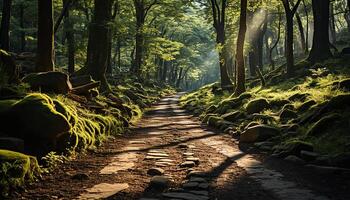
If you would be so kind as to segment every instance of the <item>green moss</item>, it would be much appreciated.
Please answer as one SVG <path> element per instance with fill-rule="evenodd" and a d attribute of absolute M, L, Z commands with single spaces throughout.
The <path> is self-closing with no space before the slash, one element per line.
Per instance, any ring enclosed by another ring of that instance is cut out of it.
<path fill-rule="evenodd" d="M 0 190 L 2 193 L 0 196 L 6 196 L 11 188 L 23 185 L 27 181 L 32 181 L 40 175 L 40 168 L 37 161 L 34 157 L 15 152 L 6 150 L 0 150 Z"/>

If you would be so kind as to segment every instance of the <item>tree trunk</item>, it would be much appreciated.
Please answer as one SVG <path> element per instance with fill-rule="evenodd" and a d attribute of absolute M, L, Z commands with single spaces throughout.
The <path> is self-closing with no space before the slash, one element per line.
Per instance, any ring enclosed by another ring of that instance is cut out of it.
<path fill-rule="evenodd" d="M 300 35 L 300 40 L 301 48 L 303 52 L 303 53 L 307 52 L 305 37 L 304 30 L 301 18 L 299 14 L 297 12 L 296 14 L 296 18 L 299 31 Z"/>
<path fill-rule="evenodd" d="M 38 16 L 37 49 L 37 56 L 36 71 L 39 72 L 54 71 L 54 39 L 53 16 L 53 0 L 38 0 Z"/>
<path fill-rule="evenodd" d="M 328 0 L 316 1 L 318 0 L 312 0 L 312 7 L 314 18 L 314 31 L 313 42 L 311 50 L 308 59 L 312 63 L 324 61 L 332 56 L 332 54 L 330 50 L 329 37 L 329 9 L 330 1 Z"/>
<path fill-rule="evenodd" d="M 245 37 L 247 26 L 246 22 L 247 10 L 247 0 L 241 0 L 240 12 L 239 29 L 237 41 L 236 58 L 236 84 L 235 95 L 238 96 L 243 93 L 245 92 L 245 76 L 244 55 L 244 45 Z"/>
<path fill-rule="evenodd" d="M 350 0 L 347 0 L 347 11 L 344 15 L 344 17 L 347 23 L 348 32 L 350 32 Z"/>
<path fill-rule="evenodd" d="M 24 28 L 24 6 L 25 5 L 21 4 L 19 10 L 20 26 L 21 30 L 20 35 L 21 48 L 21 52 L 24 52 L 26 47 L 26 37 L 25 39 L 26 34 L 24 30 L 25 26 Z"/>
<path fill-rule="evenodd" d="M 305 53 L 306 55 L 309 51 L 309 16 L 308 11 L 306 7 L 305 0 L 302 0 L 303 4 L 303 6 L 306 18 L 306 27 L 305 42 Z"/>
<path fill-rule="evenodd" d="M 73 74 L 75 70 L 75 43 L 74 30 L 73 23 L 70 17 L 70 13 L 69 9 L 65 12 L 64 21 L 64 27 L 67 41 L 68 49 L 67 53 L 68 61 L 68 72 L 69 74 Z M 63 2 L 65 6 L 66 5 L 68 0 L 64 0 Z"/>
<path fill-rule="evenodd" d="M 294 63 L 293 44 L 293 15 L 289 12 L 286 11 L 286 53 L 285 51 L 287 66 L 287 76 L 289 77 L 293 76 L 294 70 Z"/>
<path fill-rule="evenodd" d="M 5 50 L 8 51 L 10 46 L 9 32 L 10 26 L 11 12 L 12 0 L 5 0 L 3 1 L 2 16 L 1 22 L 0 37 L 0 48 Z"/>
<path fill-rule="evenodd" d="M 334 46 L 336 42 L 336 37 L 335 20 L 334 11 L 334 7 L 333 3 L 330 3 L 330 10 L 329 27 L 330 37 L 330 41 Z"/>
<path fill-rule="evenodd" d="M 94 10 L 94 14 L 93 19 L 90 25 L 89 38 L 88 44 L 87 65 L 87 70 L 88 74 L 92 76 L 96 80 L 101 81 L 101 91 L 110 91 L 110 89 L 105 75 L 107 67 L 109 55 L 109 49 L 107 48 L 109 44 L 110 31 L 111 31 L 109 23 L 112 15 L 111 11 L 113 0 L 106 0 L 102 1 L 98 0 L 94 0 L 95 5 Z"/>
<path fill-rule="evenodd" d="M 138 0 L 134 0 L 135 11 L 136 17 L 136 32 L 135 39 L 136 43 L 135 50 L 135 59 L 133 63 L 132 70 L 132 72 L 136 74 L 135 75 L 139 76 L 141 72 L 141 68 L 143 63 L 143 48 L 144 44 L 143 29 L 145 21 L 145 6 L 143 1 Z"/>

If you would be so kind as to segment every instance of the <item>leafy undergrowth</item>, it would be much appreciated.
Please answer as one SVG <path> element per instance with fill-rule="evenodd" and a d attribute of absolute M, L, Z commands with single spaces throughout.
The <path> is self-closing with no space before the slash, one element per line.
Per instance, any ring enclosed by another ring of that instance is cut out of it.
<path fill-rule="evenodd" d="M 250 80 L 247 92 L 237 97 L 228 92 L 222 91 L 218 83 L 210 84 L 182 97 L 181 102 L 183 107 L 199 116 L 203 122 L 220 129 L 239 138 L 241 142 L 254 143 L 255 147 L 281 157 L 293 155 L 303 158 L 309 152 L 313 151 L 312 155 L 305 160 L 317 164 L 335 165 L 343 167 L 349 167 L 350 137 L 349 133 L 350 123 L 350 84 L 349 59 L 335 59 L 312 66 L 305 62 L 301 62 L 297 66 L 296 78 L 290 79 L 283 78 L 282 71 L 277 71 L 265 75 L 268 85 L 264 87 L 258 86 L 258 80 Z M 279 134 L 271 134 L 276 132 Z M 300 152 L 303 150 L 308 152 Z"/>
<path fill-rule="evenodd" d="M 0 150 L 0 186 L 1 196 L 5 196 L 12 189 L 34 180 L 40 176 L 40 173 L 49 173 L 59 164 L 68 159 L 72 159 L 77 153 L 95 149 L 110 137 L 127 132 L 130 124 L 134 123 L 141 117 L 144 110 L 163 96 L 175 92 L 172 88 L 167 86 L 159 87 L 153 84 L 146 87 L 139 83 L 130 83 L 126 82 L 117 86 L 112 86 L 112 92 L 104 95 L 99 95 L 93 99 L 89 99 L 79 96 L 71 94 L 65 95 L 47 94 L 27 91 L 23 87 L 17 88 L 10 87 L 5 89 L 0 89 L 4 93 L 12 92 L 13 93 L 20 93 L 22 97 L 14 99 L 10 98 L 6 98 L 6 100 L 0 100 L 0 120 L 2 125 L 0 128 L 0 137 L 9 141 L 9 149 L 14 151 Z M 24 149 L 21 149 L 21 143 L 24 143 Z M 15 152 L 16 151 L 24 152 L 29 155 Z M 38 162 L 43 165 L 39 168 Z"/>

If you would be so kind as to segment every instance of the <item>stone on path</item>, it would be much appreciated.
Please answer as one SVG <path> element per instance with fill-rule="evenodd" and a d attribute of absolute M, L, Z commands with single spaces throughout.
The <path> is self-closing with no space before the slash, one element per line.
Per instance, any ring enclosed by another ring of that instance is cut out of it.
<path fill-rule="evenodd" d="M 124 171 L 132 168 L 136 165 L 132 162 L 128 162 L 130 163 L 117 161 L 112 163 L 111 163 L 107 166 L 103 168 L 100 172 L 100 174 L 113 174 L 118 172 L 119 171 Z"/>
<path fill-rule="evenodd" d="M 165 153 L 156 153 L 151 152 L 147 153 L 148 156 L 161 157 L 169 157 L 169 155 Z"/>
<path fill-rule="evenodd" d="M 187 156 L 186 161 L 192 161 L 196 163 L 197 164 L 199 164 L 199 160 L 200 162 L 199 158 L 195 157 L 188 157 Z"/>
<path fill-rule="evenodd" d="M 195 154 L 190 152 L 186 152 L 182 154 L 185 156 L 193 156 Z"/>
<path fill-rule="evenodd" d="M 165 176 L 156 176 L 152 177 L 152 178 L 150 182 L 150 186 L 151 188 L 160 189 L 164 189 L 168 187 L 169 186 L 171 182 L 169 178 Z"/>
<path fill-rule="evenodd" d="M 146 142 L 144 141 L 139 140 L 135 140 L 133 141 L 129 141 L 130 144 L 146 144 Z"/>
<path fill-rule="evenodd" d="M 192 171 L 187 174 L 187 178 L 194 177 L 205 177 L 206 175 L 206 173 L 201 171 Z"/>
<path fill-rule="evenodd" d="M 186 167 L 190 168 L 195 166 L 196 165 L 195 162 L 191 161 L 186 161 L 182 163 L 181 162 L 180 167 L 186 168 Z"/>
<path fill-rule="evenodd" d="M 162 196 L 168 198 L 180 199 L 187 200 L 209 200 L 209 197 L 208 196 L 198 195 L 190 193 L 178 192 L 170 192 L 166 193 L 163 193 Z"/>
<path fill-rule="evenodd" d="M 87 192 L 82 194 L 77 198 L 80 199 L 102 199 L 107 198 L 114 195 L 119 192 L 128 188 L 129 186 L 129 185 L 125 183 L 121 184 L 114 184 L 103 183 L 96 185 L 91 188 L 86 190 Z"/>
<path fill-rule="evenodd" d="M 147 174 L 151 176 L 162 175 L 164 174 L 164 170 L 160 168 L 152 168 L 148 170 L 147 173 Z"/>

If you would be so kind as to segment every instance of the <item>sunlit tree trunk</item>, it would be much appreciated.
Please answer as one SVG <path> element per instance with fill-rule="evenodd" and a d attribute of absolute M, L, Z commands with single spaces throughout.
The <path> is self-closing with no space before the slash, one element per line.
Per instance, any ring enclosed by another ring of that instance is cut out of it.
<path fill-rule="evenodd" d="M 53 0 L 38 0 L 38 22 L 37 45 L 37 56 L 36 71 L 39 72 L 54 71 L 54 38 L 53 15 Z"/>
<path fill-rule="evenodd" d="M 334 7 L 333 3 L 330 3 L 330 10 L 329 27 L 330 37 L 330 41 L 334 46 L 336 42 L 336 37 L 335 20 L 334 11 Z"/>
<path fill-rule="evenodd" d="M 304 30 L 304 29 L 300 15 L 297 12 L 296 15 L 296 19 L 299 31 L 300 42 L 302 51 L 303 51 L 303 53 L 307 52 L 306 47 L 307 49 L 306 44 Z"/>
<path fill-rule="evenodd" d="M 226 12 L 227 2 L 226 0 L 222 0 L 221 2 L 217 0 L 212 0 L 210 1 L 211 5 L 213 18 L 214 22 L 213 24 L 216 31 L 216 41 L 219 46 L 220 46 L 219 55 L 220 74 L 221 82 L 221 87 L 224 89 L 228 89 L 232 88 L 232 83 L 228 74 L 227 66 L 228 62 L 227 63 L 227 58 L 224 51 L 226 39 L 225 36 L 225 24 Z"/>
<path fill-rule="evenodd" d="M 244 45 L 245 37 L 247 26 L 246 22 L 247 12 L 247 0 L 241 0 L 240 12 L 239 29 L 237 41 L 236 58 L 236 84 L 235 95 L 238 96 L 243 93 L 245 92 L 245 74 L 244 53 Z"/>

